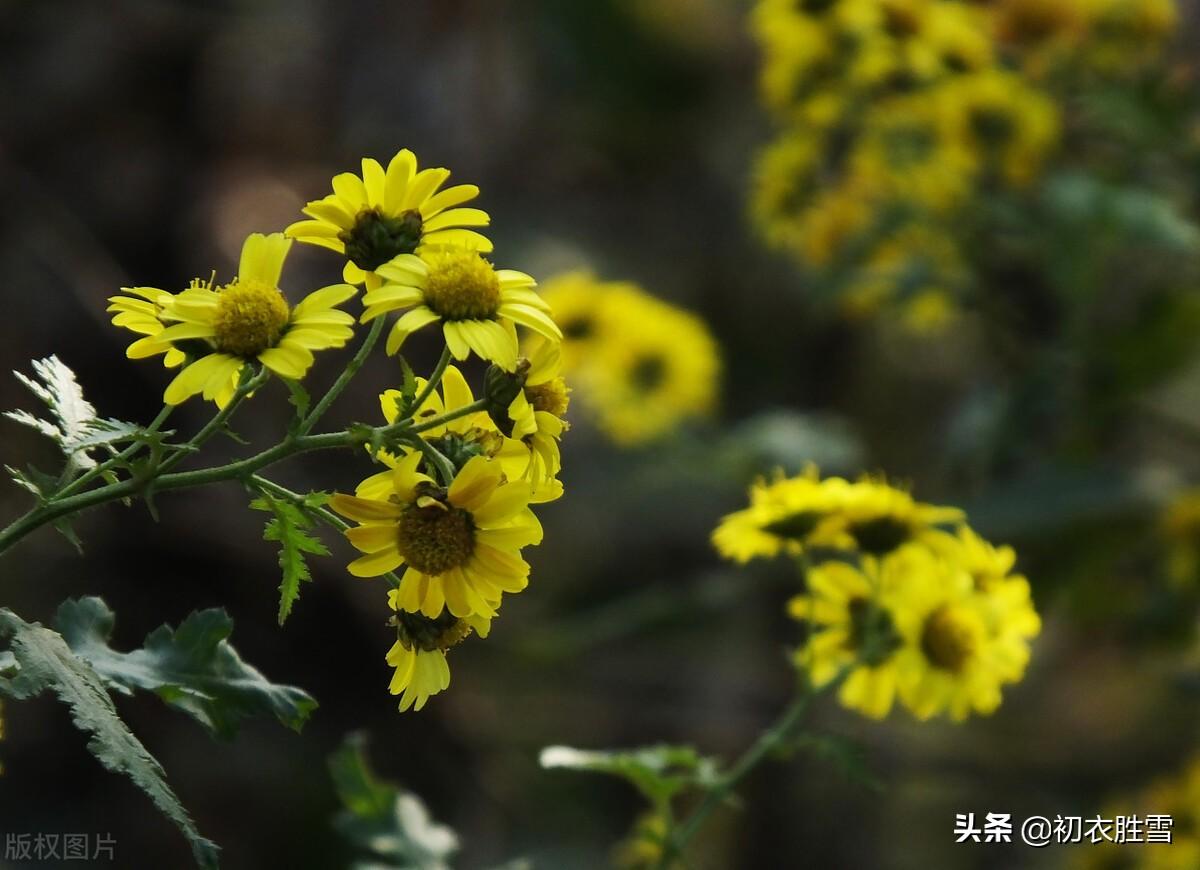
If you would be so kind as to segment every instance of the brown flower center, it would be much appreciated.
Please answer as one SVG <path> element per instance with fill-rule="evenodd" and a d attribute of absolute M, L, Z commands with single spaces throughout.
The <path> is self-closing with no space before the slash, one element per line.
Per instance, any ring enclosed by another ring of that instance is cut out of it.
<path fill-rule="evenodd" d="M 921 649 L 928 660 L 936 667 L 955 673 L 960 672 L 977 649 L 977 636 L 973 622 L 963 614 L 948 606 L 942 606 L 927 617 L 921 635 Z"/>
<path fill-rule="evenodd" d="M 466 565 L 474 551 L 474 521 L 469 511 L 438 503 L 423 507 L 414 503 L 407 506 L 397 522 L 397 543 L 399 551 L 408 565 L 424 574 L 435 576 Z"/>

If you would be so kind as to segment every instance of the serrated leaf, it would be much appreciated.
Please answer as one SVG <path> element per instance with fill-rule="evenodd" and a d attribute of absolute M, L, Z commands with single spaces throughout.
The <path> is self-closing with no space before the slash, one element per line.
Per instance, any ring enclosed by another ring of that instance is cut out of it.
<path fill-rule="evenodd" d="M 307 415 L 311 404 L 311 396 L 303 386 L 297 381 L 284 378 L 283 380 L 290 393 L 289 400 L 296 410 L 292 423 L 293 429 L 299 425 Z"/>
<path fill-rule="evenodd" d="M 290 614 L 292 607 L 299 596 L 300 583 L 311 582 L 311 574 L 304 555 L 329 555 L 329 551 L 322 542 L 307 533 L 314 521 L 297 505 L 262 492 L 261 497 L 252 501 L 250 506 L 257 510 L 269 511 L 274 514 L 264 528 L 263 539 L 280 544 L 279 564 L 282 573 L 278 622 L 282 626 Z M 306 506 L 318 507 L 324 503 L 309 505 L 306 497 Z M 325 494 L 312 494 L 319 497 Z"/>
<path fill-rule="evenodd" d="M 162 767 L 119 718 L 103 681 L 90 664 L 73 653 L 62 636 L 36 623 L 27 623 L 7 608 L 0 611 L 0 637 L 9 639 L 11 652 L 19 669 L 11 679 L 0 679 L 0 692 L 16 699 L 32 698 L 48 690 L 69 706 L 75 725 L 90 734 L 88 749 L 108 769 L 127 776 L 150 797 L 159 810 L 176 824 L 191 844 L 194 858 L 201 868 L 218 867 L 218 847 L 199 833 L 189 815 L 167 783 Z"/>
<path fill-rule="evenodd" d="M 91 448 L 141 440 L 144 434 L 144 428 L 135 424 L 114 419 L 98 419 L 93 421 L 88 425 L 86 434 L 79 438 L 74 447 L 75 451 L 85 451 Z"/>
<path fill-rule="evenodd" d="M 350 735 L 328 761 L 335 788 L 344 808 L 335 816 L 334 825 L 354 846 L 369 856 L 369 861 L 354 865 L 358 868 L 370 867 L 391 870 L 448 870 L 447 858 L 459 849 L 457 835 L 448 827 L 434 822 L 424 804 L 417 796 L 390 783 L 378 780 L 370 768 L 365 755 L 365 739 L 360 735 Z"/>
<path fill-rule="evenodd" d="M 39 431 L 59 444 L 72 467 L 82 469 L 94 467 L 95 462 L 78 444 L 92 432 L 97 419 L 95 407 L 85 400 L 74 372 L 54 355 L 32 363 L 35 377 L 30 377 L 18 372 L 13 373 L 25 386 L 47 405 L 51 418 L 42 419 L 22 410 L 5 412 L 8 418 Z"/>
<path fill-rule="evenodd" d="M 418 390 L 418 383 L 415 373 L 405 358 L 401 356 L 399 360 L 402 376 L 400 398 L 397 403 L 398 421 L 406 418 L 414 411 L 413 407 Z"/>
<path fill-rule="evenodd" d="M 694 787 L 707 787 L 717 780 L 717 763 L 712 759 L 699 755 L 694 748 L 686 746 L 659 745 L 640 749 L 610 751 L 584 750 L 563 746 L 551 746 L 541 750 L 540 763 L 543 768 L 560 768 L 603 773 L 620 777 L 632 783 L 652 804 L 659 805 L 668 801 L 685 788 Z"/>
<path fill-rule="evenodd" d="M 90 664 L 110 688 L 130 695 L 137 690 L 152 691 L 170 705 L 192 716 L 214 735 L 225 738 L 233 736 L 242 720 L 257 715 L 274 715 L 281 723 L 298 732 L 318 704 L 311 696 L 296 687 L 274 684 L 245 662 L 228 642 L 234 624 L 224 610 L 215 608 L 191 613 L 176 630 L 164 624 L 146 636 L 143 648 L 125 654 L 109 647 L 115 616 L 103 600 L 94 596 L 64 602 L 57 611 L 56 626 L 73 652 Z"/>

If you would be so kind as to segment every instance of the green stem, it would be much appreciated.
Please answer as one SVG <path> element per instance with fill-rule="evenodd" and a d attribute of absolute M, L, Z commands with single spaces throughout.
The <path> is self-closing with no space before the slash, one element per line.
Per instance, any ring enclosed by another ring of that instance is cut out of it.
<path fill-rule="evenodd" d="M 235 393 L 228 403 L 198 432 L 184 444 L 177 448 L 177 452 L 164 460 L 158 470 L 160 476 L 168 472 L 215 435 L 232 416 L 244 399 L 264 384 L 270 376 L 269 370 L 263 368 L 255 375 L 239 383 Z"/>
<path fill-rule="evenodd" d="M 412 430 L 416 433 L 420 433 L 460 418 L 486 409 L 487 401 L 484 397 L 467 405 L 433 418 L 423 421 Z M 420 405 L 414 404 L 414 409 Z"/>
<path fill-rule="evenodd" d="M 416 413 L 424 402 L 439 384 L 451 359 L 451 354 L 447 345 L 443 350 L 439 359 L 425 386 L 415 397 L 411 407 L 412 413 Z"/>
<path fill-rule="evenodd" d="M 452 485 L 455 475 L 455 468 L 449 459 L 423 438 L 417 435 L 412 439 L 412 444 L 422 451 L 427 460 L 437 469 L 439 475 L 442 479 L 444 485 L 448 487 Z"/>
<path fill-rule="evenodd" d="M 699 806 L 668 836 L 658 867 L 663 870 L 670 867 L 672 860 L 680 857 L 689 842 L 703 826 L 709 817 L 742 781 L 765 760 L 775 754 L 795 738 L 809 705 L 817 695 L 832 690 L 844 680 L 851 668 L 844 669 L 818 691 L 814 691 L 807 682 L 799 695 L 788 705 L 780 716 L 708 791 Z"/>
<path fill-rule="evenodd" d="M 73 494 L 81 489 L 92 480 L 119 465 L 125 463 L 143 446 L 141 442 L 135 441 L 120 452 L 94 467 L 67 485 L 52 497 L 56 499 Z M 175 406 L 165 404 L 154 420 L 143 430 L 146 435 L 156 433 L 173 411 Z"/>
<path fill-rule="evenodd" d="M 308 434 L 361 368 L 378 340 L 386 323 L 386 318 L 379 317 L 374 320 L 366 337 L 355 354 L 331 387 L 312 409 L 298 428 L 298 434 Z"/>
<path fill-rule="evenodd" d="M 141 495 L 149 491 L 155 492 L 185 488 L 234 479 L 244 479 L 261 469 L 297 454 L 318 450 L 352 447 L 359 448 L 370 441 L 372 433 L 397 432 L 397 424 L 363 432 L 338 432 L 290 437 L 284 441 L 255 455 L 220 466 L 163 474 L 145 479 L 137 477 L 82 492 L 38 506 L 13 522 L 0 532 L 0 555 L 33 530 L 61 518 L 101 504 Z"/>

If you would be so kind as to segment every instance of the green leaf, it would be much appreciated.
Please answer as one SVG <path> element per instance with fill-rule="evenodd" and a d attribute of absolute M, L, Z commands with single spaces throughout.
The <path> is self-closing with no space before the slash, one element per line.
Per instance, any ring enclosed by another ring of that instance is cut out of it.
<path fill-rule="evenodd" d="M 344 809 L 335 816 L 334 825 L 355 847 L 370 856 L 371 861 L 355 866 L 395 870 L 448 870 L 447 858 L 459 849 L 457 837 L 450 828 L 433 822 L 425 805 L 418 797 L 392 784 L 378 780 L 370 769 L 365 753 L 365 740 L 362 735 L 350 735 L 328 761 L 335 788 Z"/>
<path fill-rule="evenodd" d="M 311 396 L 307 391 L 298 381 L 284 378 L 283 380 L 290 393 L 289 402 L 297 409 L 289 429 L 295 431 L 307 415 L 311 404 Z"/>
<path fill-rule="evenodd" d="M 110 688 L 130 695 L 136 690 L 152 691 L 170 705 L 192 716 L 217 737 L 232 737 L 243 719 L 258 715 L 273 715 L 283 724 L 299 732 L 318 702 L 299 688 L 272 684 L 258 671 L 244 662 L 228 641 L 234 624 L 222 608 L 192 612 L 176 630 L 164 624 L 147 636 L 142 649 L 123 654 L 109 647 L 115 616 L 103 600 L 94 596 L 63 602 L 57 613 L 56 626 L 73 652 L 93 667 Z"/>
<path fill-rule="evenodd" d="M 397 420 L 402 420 L 406 418 L 415 410 L 413 406 L 418 390 L 418 383 L 415 373 L 405 358 L 402 355 L 399 359 L 402 374 L 401 395 L 397 405 Z"/>
<path fill-rule="evenodd" d="M 9 639 L 11 652 L 19 669 L 11 679 L 0 679 L 0 692 L 19 700 L 31 698 L 51 689 L 70 708 L 75 725 L 92 735 L 87 747 L 107 769 L 127 776 L 150 797 L 159 810 L 176 824 L 191 844 L 196 863 L 203 868 L 218 867 L 218 847 L 201 835 L 166 781 L 164 770 L 119 718 L 103 681 L 90 664 L 73 654 L 62 636 L 36 623 L 27 623 L 8 609 L 0 609 L 0 638 Z"/>
<path fill-rule="evenodd" d="M 682 790 L 693 787 L 707 788 L 716 781 L 718 774 L 716 761 L 699 755 L 694 748 L 686 746 L 658 745 L 634 750 L 598 751 L 582 750 L 564 746 L 551 746 L 541 750 L 540 763 L 543 768 L 561 768 L 610 774 L 625 779 L 634 785 L 656 807 L 669 801 Z"/>
<path fill-rule="evenodd" d="M 43 419 L 23 410 L 4 412 L 8 418 L 39 431 L 58 444 L 68 459 L 69 465 L 78 469 L 94 468 L 95 462 L 79 444 L 92 433 L 97 422 L 96 409 L 85 399 L 74 372 L 55 356 L 33 361 L 34 378 L 18 372 L 13 373 L 32 393 L 45 403 L 49 411 L 49 419 Z"/>
<path fill-rule="evenodd" d="M 252 501 L 250 506 L 254 509 L 272 512 L 275 516 L 266 523 L 263 534 L 264 540 L 278 543 L 280 547 L 279 564 L 282 571 L 278 622 L 282 627 L 290 613 L 293 605 L 299 596 L 300 583 L 313 579 L 303 554 L 328 556 L 329 552 L 322 542 L 306 532 L 314 525 L 311 517 L 297 505 L 262 492 L 261 497 Z M 329 497 L 323 493 L 306 495 L 305 506 L 311 508 L 320 507 Z"/>

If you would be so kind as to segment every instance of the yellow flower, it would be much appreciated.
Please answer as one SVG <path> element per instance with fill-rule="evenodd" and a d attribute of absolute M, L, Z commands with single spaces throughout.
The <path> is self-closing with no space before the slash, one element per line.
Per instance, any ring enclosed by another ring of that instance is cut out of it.
<path fill-rule="evenodd" d="M 823 485 L 836 488 L 839 501 L 837 508 L 838 524 L 825 524 L 820 531 L 825 533 L 815 537 L 814 542 L 831 546 L 852 547 L 870 555 L 883 556 L 913 541 L 935 547 L 949 535 L 938 526 L 961 523 L 966 517 L 959 508 L 932 505 L 916 501 L 908 491 L 890 485 L 882 478 L 865 477 L 853 483 L 836 478 L 825 479 Z"/>
<path fill-rule="evenodd" d="M 1044 94 L 1028 86 L 1020 76 L 1000 70 L 989 70 L 948 81 L 938 89 L 938 97 L 943 103 L 946 128 L 945 135 L 966 147 L 979 167 L 997 174 L 1013 186 L 1025 186 L 1037 177 L 1046 158 L 1058 141 L 1059 115 L 1055 104 Z"/>
<path fill-rule="evenodd" d="M 840 504 L 840 493 L 822 482 L 815 466 L 809 466 L 800 476 L 788 478 L 779 475 L 770 482 L 760 479 L 750 487 L 750 507 L 724 516 L 712 536 L 713 544 L 722 556 L 743 564 L 754 558 L 771 558 L 783 553 L 792 556 L 798 556 L 815 531 L 835 515 Z"/>
<path fill-rule="evenodd" d="M 1002 585 L 989 590 L 977 590 L 973 576 L 961 565 L 922 547 L 906 547 L 888 559 L 904 566 L 905 580 L 893 588 L 891 611 L 903 643 L 895 657 L 900 698 L 916 717 L 923 720 L 945 712 L 955 721 L 963 721 L 970 713 L 991 714 L 1001 703 L 1001 685 L 1021 678 L 1029 657 L 1030 627 L 1035 635 L 1040 624 L 1029 600 L 1004 595 Z"/>
<path fill-rule="evenodd" d="M 177 367 L 186 360 L 186 354 L 159 337 L 168 324 L 163 321 L 163 308 L 175 297 L 167 291 L 151 287 L 128 287 L 120 289 L 127 295 L 110 297 L 107 311 L 114 314 L 111 322 L 116 326 L 125 328 L 144 337 L 136 341 L 127 348 L 128 358 L 143 358 L 164 354 L 164 365 L 169 368 Z M 192 287 L 202 286 L 197 278 L 192 283 Z"/>
<path fill-rule="evenodd" d="M 714 409 L 719 386 L 720 362 L 717 347 L 703 320 L 688 312 L 628 287 L 609 290 L 603 298 L 603 320 L 608 325 L 580 384 L 581 393 L 594 413 L 601 428 L 620 445 L 644 444 L 670 434 L 684 421 L 709 415 Z"/>
<path fill-rule="evenodd" d="M 786 247 L 793 251 L 806 266 L 825 267 L 844 257 L 847 251 L 857 244 L 873 230 L 883 208 L 879 198 L 878 184 L 866 177 L 850 177 L 835 185 L 820 190 L 807 209 L 800 215 L 795 228 L 786 241 Z"/>
<path fill-rule="evenodd" d="M 523 443 L 528 449 L 528 464 L 521 477 L 528 477 L 535 491 L 542 487 L 547 480 L 557 476 L 561 467 L 561 457 L 558 443 L 567 426 L 564 417 L 568 409 L 570 390 L 560 373 L 562 368 L 561 345 L 537 337 L 524 348 L 524 358 L 528 364 L 523 385 L 506 410 L 507 422 L 512 423 L 508 436 Z"/>
<path fill-rule="evenodd" d="M 927 37 L 928 43 L 940 62 L 943 73 L 956 74 L 979 71 L 988 67 L 994 62 L 993 44 L 987 33 L 987 18 L 976 8 L 955 2 L 938 2 L 929 21 Z"/>
<path fill-rule="evenodd" d="M 369 497 L 336 494 L 329 504 L 335 511 L 360 524 L 346 532 L 347 539 L 364 554 L 348 566 L 351 575 L 373 578 L 406 566 L 395 601 L 400 608 L 435 618 L 445 609 L 457 617 L 494 616 L 503 592 L 518 592 L 527 586 L 529 566 L 519 555 L 521 548 L 541 542 L 541 526 L 529 508 L 530 486 L 524 481 L 507 482 L 499 465 L 480 455 L 469 459 L 446 490 L 417 470 L 423 456 L 416 452 L 400 458 L 391 474 L 390 492 Z"/>
<path fill-rule="evenodd" d="M 363 158 L 361 177 L 347 171 L 332 178 L 333 194 L 309 203 L 302 211 L 312 219 L 295 222 L 285 230 L 286 235 L 302 242 L 321 246 L 347 256 L 343 279 L 352 284 L 361 284 L 369 273 L 401 254 L 423 253 L 428 249 L 443 246 L 467 246 L 483 252 L 491 251 L 491 241 L 469 227 L 487 226 L 490 217 L 480 209 L 459 207 L 479 195 L 476 185 L 459 185 L 440 190 L 451 173 L 443 168 L 417 169 L 417 160 L 410 150 L 403 149 L 392 158 L 385 171 L 378 160 Z"/>
<path fill-rule="evenodd" d="M 750 214 L 768 245 L 778 248 L 788 248 L 797 235 L 797 220 L 810 202 L 818 195 L 820 188 L 819 170 L 825 142 L 824 137 L 798 129 L 786 132 L 760 152 L 756 158 L 750 196 Z"/>
<path fill-rule="evenodd" d="M 394 621 L 397 629 L 397 640 L 386 656 L 387 663 L 395 669 L 389 688 L 391 695 L 402 694 L 399 706 L 401 713 L 411 709 L 418 711 L 423 708 L 429 697 L 449 687 L 450 675 L 446 652 L 474 632 L 485 638 L 490 630 L 490 620 L 476 615 L 463 620 L 446 612 L 433 619 L 421 615 L 404 611 L 397 604 L 398 591 L 393 589 L 389 594 L 389 601 L 395 613 Z"/>
<path fill-rule="evenodd" d="M 894 657 L 901 642 L 888 603 L 890 588 L 906 578 L 897 575 L 905 566 L 890 560 L 882 563 L 867 557 L 860 568 L 842 562 L 832 561 L 810 568 L 806 573 L 807 593 L 793 598 L 788 605 L 789 615 L 808 624 L 809 640 L 795 653 L 794 660 L 798 668 L 806 671 L 814 686 L 822 687 L 840 675 L 845 679 L 839 689 L 839 699 L 844 706 L 876 719 L 883 719 L 891 711 L 896 694 L 898 676 Z"/>
<path fill-rule="evenodd" d="M 191 360 L 166 388 L 163 401 L 176 406 L 197 393 L 223 407 L 233 395 L 244 365 L 257 361 L 281 377 L 294 380 L 302 378 L 314 362 L 312 351 L 343 346 L 353 335 L 353 317 L 335 307 L 353 296 L 356 290 L 348 284 L 331 285 L 311 293 L 295 307 L 290 307 L 277 285 L 291 241 L 280 234 L 250 234 L 243 246 L 237 278 L 220 288 L 198 282 L 176 295 L 158 296 L 155 301 L 166 328 L 135 343 L 127 352 L 131 357 L 163 352 L 166 346 L 188 354 Z"/>
<path fill-rule="evenodd" d="M 939 104 L 925 91 L 877 103 L 866 116 L 862 133 L 849 155 L 849 174 L 878 198 L 910 203 L 925 210 L 943 212 L 960 204 L 970 191 L 973 174 L 971 155 L 960 138 L 952 137 L 940 121 Z"/>
<path fill-rule="evenodd" d="M 1178 24 L 1179 15 L 1175 0 L 1083 0 L 1088 29 L 1088 37 L 1083 46 L 1083 58 L 1090 66 L 1103 72 L 1116 73 L 1132 72 L 1159 57 L 1165 41 L 1175 30 Z"/>
<path fill-rule="evenodd" d="M 440 320 L 448 349 L 457 360 L 467 359 L 471 352 L 510 371 L 515 368 L 518 352 L 515 324 L 522 325 L 557 342 L 563 335 L 549 314 L 549 305 L 532 289 L 536 283 L 529 275 L 511 270 L 497 270 L 473 249 L 445 249 L 426 255 L 426 259 L 410 254 L 403 254 L 376 269 L 384 285 L 368 291 L 363 300 L 367 307 L 361 319 L 365 322 L 392 311 L 408 309 L 395 323 L 387 339 L 387 354 L 395 354 L 411 332 Z"/>
<path fill-rule="evenodd" d="M 600 338 L 607 330 L 604 320 L 607 311 L 602 303 L 608 290 L 619 288 L 634 288 L 631 284 L 616 282 L 600 282 L 590 271 L 578 270 L 554 276 L 542 286 L 544 300 L 551 308 L 564 336 L 561 346 L 563 371 L 574 380 L 580 375 L 585 362 L 591 358 Z"/>
<path fill-rule="evenodd" d="M 1164 510 L 1159 520 L 1159 530 L 1165 544 L 1166 556 L 1166 568 L 1168 579 L 1176 586 L 1182 588 L 1195 586 L 1200 578 L 1200 488 L 1191 488 L 1176 495 Z"/>
<path fill-rule="evenodd" d="M 761 44 L 763 59 L 759 82 L 763 100 L 768 108 L 784 114 L 791 109 L 809 84 L 810 78 L 819 75 L 825 66 L 833 62 L 837 47 L 823 22 L 797 12 L 787 5 L 776 3 L 760 3 L 752 13 L 751 20 L 754 34 Z"/>

